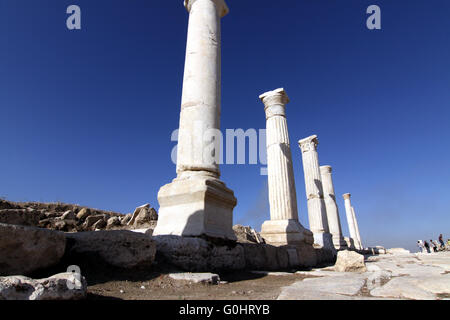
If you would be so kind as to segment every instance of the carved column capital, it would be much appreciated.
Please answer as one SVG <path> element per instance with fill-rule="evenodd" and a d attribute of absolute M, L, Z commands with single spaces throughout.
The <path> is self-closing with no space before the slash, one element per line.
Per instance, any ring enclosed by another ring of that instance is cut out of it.
<path fill-rule="evenodd" d="M 317 135 L 313 135 L 306 138 L 302 139 L 298 141 L 299 146 L 302 152 L 315 151 L 317 148 L 318 144 L 318 140 Z"/>

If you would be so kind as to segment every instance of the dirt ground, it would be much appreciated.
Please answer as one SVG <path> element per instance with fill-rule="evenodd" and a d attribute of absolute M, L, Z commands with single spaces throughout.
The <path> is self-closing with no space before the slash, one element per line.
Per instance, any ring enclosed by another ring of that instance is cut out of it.
<path fill-rule="evenodd" d="M 88 286 L 88 299 L 94 300 L 101 299 L 150 300 L 272 300 L 277 298 L 282 287 L 289 285 L 296 281 L 302 280 L 306 276 L 297 274 L 272 276 L 247 272 L 240 273 L 226 274 L 220 274 L 221 283 L 216 285 L 204 284 L 195 284 L 187 281 L 173 280 L 166 275 L 157 273 L 149 274 L 147 280 L 116 280 L 93 284 Z"/>

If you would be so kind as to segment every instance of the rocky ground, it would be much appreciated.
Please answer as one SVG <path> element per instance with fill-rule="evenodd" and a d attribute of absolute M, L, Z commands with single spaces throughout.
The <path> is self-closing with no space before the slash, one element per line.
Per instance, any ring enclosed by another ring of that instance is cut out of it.
<path fill-rule="evenodd" d="M 115 212 L 89 208 L 77 205 L 61 203 L 18 202 L 7 201 L 0 199 L 0 223 L 38 227 L 43 228 L 67 232 L 76 232 L 102 230 L 129 230 L 141 228 L 154 228 L 158 217 L 155 209 L 151 208 L 149 204 L 136 208 L 133 214 L 123 214 Z"/>

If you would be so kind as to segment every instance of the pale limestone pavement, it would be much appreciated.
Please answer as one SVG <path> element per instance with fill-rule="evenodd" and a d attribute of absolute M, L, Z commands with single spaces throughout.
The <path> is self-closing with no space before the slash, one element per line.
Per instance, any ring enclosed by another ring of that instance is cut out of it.
<path fill-rule="evenodd" d="M 431 300 L 450 299 L 450 252 L 443 252 L 428 254 L 416 253 L 418 254 L 398 253 L 366 257 L 366 264 L 367 272 L 335 272 L 334 268 L 316 269 L 312 271 L 299 271 L 298 274 L 312 276 L 283 288 L 278 298 L 280 300 L 315 300 L 319 299 L 342 300 L 404 299 L 423 300 Z"/>

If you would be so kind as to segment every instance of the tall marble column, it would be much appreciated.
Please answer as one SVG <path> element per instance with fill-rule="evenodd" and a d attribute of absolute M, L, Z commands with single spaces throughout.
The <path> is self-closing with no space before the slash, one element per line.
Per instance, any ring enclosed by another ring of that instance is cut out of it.
<path fill-rule="evenodd" d="M 318 141 L 317 136 L 314 135 L 298 141 L 302 154 L 303 165 L 307 200 L 308 213 L 310 228 L 314 235 L 314 242 L 323 247 L 329 249 L 335 249 L 332 240 L 332 236 L 329 232 L 328 222 L 326 213 L 326 209 L 324 200 L 322 183 L 321 179 L 317 149 Z"/>
<path fill-rule="evenodd" d="M 350 238 L 350 241 L 356 249 L 360 249 L 356 232 L 355 221 L 352 211 L 351 200 L 350 201 L 351 193 L 347 193 L 343 195 L 345 206 L 346 215 L 348 226 Z"/>
<path fill-rule="evenodd" d="M 356 217 L 355 211 L 353 206 L 351 206 L 352 216 L 354 221 L 355 231 L 358 243 L 359 246 L 361 250 L 364 248 L 362 244 L 362 242 L 360 234 L 359 227 Z"/>
<path fill-rule="evenodd" d="M 342 232 L 341 224 L 335 194 L 334 187 L 332 179 L 332 166 L 321 166 L 320 169 L 321 176 L 326 210 L 329 230 L 332 235 L 333 243 L 336 249 L 339 250 L 345 249 L 347 245 L 344 239 Z"/>
<path fill-rule="evenodd" d="M 162 235 L 169 234 L 185 236 L 199 236 L 203 235 L 234 240 L 236 238 L 232 229 L 232 212 L 237 202 L 232 190 L 228 189 L 220 179 L 219 165 L 213 152 L 219 152 L 219 145 L 211 150 L 210 146 L 215 144 L 213 132 L 220 129 L 221 95 L 221 18 L 225 16 L 229 10 L 224 0 L 185 0 L 184 4 L 189 14 L 189 19 L 179 130 L 177 157 L 177 178 L 161 188 L 158 194 L 158 199 L 160 206 L 158 223 L 153 235 Z"/>
<path fill-rule="evenodd" d="M 281 88 L 276 90 L 264 93 L 259 98 L 264 102 L 266 117 L 266 132 L 268 179 L 270 214 L 270 220 L 264 222 L 262 226 L 261 233 L 262 237 L 270 244 L 275 245 L 283 245 L 303 243 L 313 244 L 313 234 L 299 223 L 295 183 L 285 109 L 289 99 L 284 89 Z"/>

